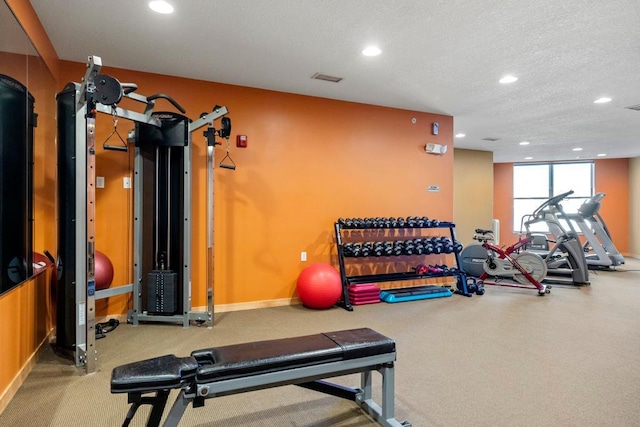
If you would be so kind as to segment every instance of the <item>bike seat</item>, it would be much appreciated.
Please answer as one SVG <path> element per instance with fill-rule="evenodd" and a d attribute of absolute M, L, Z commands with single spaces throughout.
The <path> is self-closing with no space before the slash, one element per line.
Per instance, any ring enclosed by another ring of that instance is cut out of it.
<path fill-rule="evenodd" d="M 482 229 L 477 228 L 475 231 L 475 233 L 484 235 L 487 234 L 491 234 L 493 232 L 492 230 Z"/>

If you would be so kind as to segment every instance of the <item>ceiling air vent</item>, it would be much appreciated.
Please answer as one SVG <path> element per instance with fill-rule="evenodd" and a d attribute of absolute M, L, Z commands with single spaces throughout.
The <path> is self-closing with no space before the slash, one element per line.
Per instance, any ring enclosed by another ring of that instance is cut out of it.
<path fill-rule="evenodd" d="M 640 104 L 639 104 L 637 105 L 636 105 L 625 107 L 624 108 L 637 111 L 640 111 Z"/>
<path fill-rule="evenodd" d="M 310 78 L 314 79 L 327 81 L 331 82 L 336 83 L 340 82 L 344 78 L 332 76 L 320 73 L 316 73 Z"/>
<path fill-rule="evenodd" d="M 482 138 L 483 141 L 495 142 L 499 140 L 501 138 L 497 138 L 487 137 L 486 138 Z"/>

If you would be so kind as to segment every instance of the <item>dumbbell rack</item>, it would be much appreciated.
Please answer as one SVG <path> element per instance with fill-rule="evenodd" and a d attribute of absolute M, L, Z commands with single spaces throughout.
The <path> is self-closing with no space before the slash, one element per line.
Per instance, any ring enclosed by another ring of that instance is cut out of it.
<path fill-rule="evenodd" d="M 391 218 L 387 221 L 373 221 L 369 219 L 353 221 L 339 219 L 334 224 L 339 265 L 342 283 L 342 296 L 338 305 L 349 311 L 354 311 L 349 297 L 348 286 L 352 285 L 370 283 L 420 280 L 443 277 L 455 277 L 457 288 L 454 293 L 468 296 L 472 296 L 467 287 L 467 277 L 459 268 L 460 264 L 459 254 L 462 248 L 458 243 L 454 249 L 447 252 L 429 253 L 397 253 L 377 255 L 373 252 L 355 257 L 344 248 L 350 243 L 352 236 L 346 237 L 344 232 L 362 231 L 363 233 L 377 231 L 385 241 L 396 240 L 415 240 L 417 233 L 421 236 L 424 229 L 441 229 L 448 230 L 450 241 L 456 243 L 458 242 L 455 235 L 455 224 L 451 222 L 443 222 L 435 220 L 429 220 L 425 217 L 421 217 L 419 221 L 407 221 L 403 218 Z M 414 271 L 359 275 L 347 275 L 345 260 L 366 259 L 372 262 L 381 261 L 389 262 L 395 257 L 412 257 L 429 257 L 434 255 L 451 253 L 455 258 L 455 268 L 440 272 L 424 272 Z"/>

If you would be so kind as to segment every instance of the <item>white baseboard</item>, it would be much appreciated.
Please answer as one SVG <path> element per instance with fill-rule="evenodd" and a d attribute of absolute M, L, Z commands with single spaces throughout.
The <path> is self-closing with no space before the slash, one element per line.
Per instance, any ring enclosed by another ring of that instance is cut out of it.
<path fill-rule="evenodd" d="M 218 305 L 214 305 L 214 312 L 217 313 L 229 312 L 246 310 L 264 308 L 278 307 L 280 306 L 297 305 L 302 304 L 298 297 L 288 298 L 273 300 L 256 301 L 241 303 L 237 303 Z M 205 311 L 207 307 L 198 307 L 193 309 Z"/>
<path fill-rule="evenodd" d="M 250 302 L 214 305 L 214 313 L 220 313 L 255 309 L 294 305 L 298 305 L 302 304 L 298 297 L 287 298 L 272 300 L 254 301 Z M 127 323 L 127 313 L 122 314 L 115 314 L 97 317 L 96 320 L 97 323 L 107 322 L 111 319 L 115 319 L 122 323 Z M 192 307 L 192 311 L 202 312 L 206 312 L 206 306 L 201 306 L 197 307 Z"/>

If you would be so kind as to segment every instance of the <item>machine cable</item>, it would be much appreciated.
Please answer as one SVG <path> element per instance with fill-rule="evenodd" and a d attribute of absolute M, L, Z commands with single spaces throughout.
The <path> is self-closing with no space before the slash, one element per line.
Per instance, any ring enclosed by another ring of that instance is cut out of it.
<path fill-rule="evenodd" d="M 230 156 L 230 144 L 228 136 L 226 139 L 226 155 L 221 161 L 219 165 L 222 168 L 234 170 L 236 169 L 236 166 L 234 162 Z M 231 164 L 224 162 L 228 159 L 228 160 Z"/>
<path fill-rule="evenodd" d="M 113 120 L 113 131 L 106 139 L 103 143 L 103 149 L 108 150 L 128 152 L 128 146 L 126 142 L 119 133 L 117 129 L 118 117 L 116 108 L 116 104 L 111 105 L 111 112 Z M 115 134 L 122 145 L 109 145 L 108 142 Z"/>

